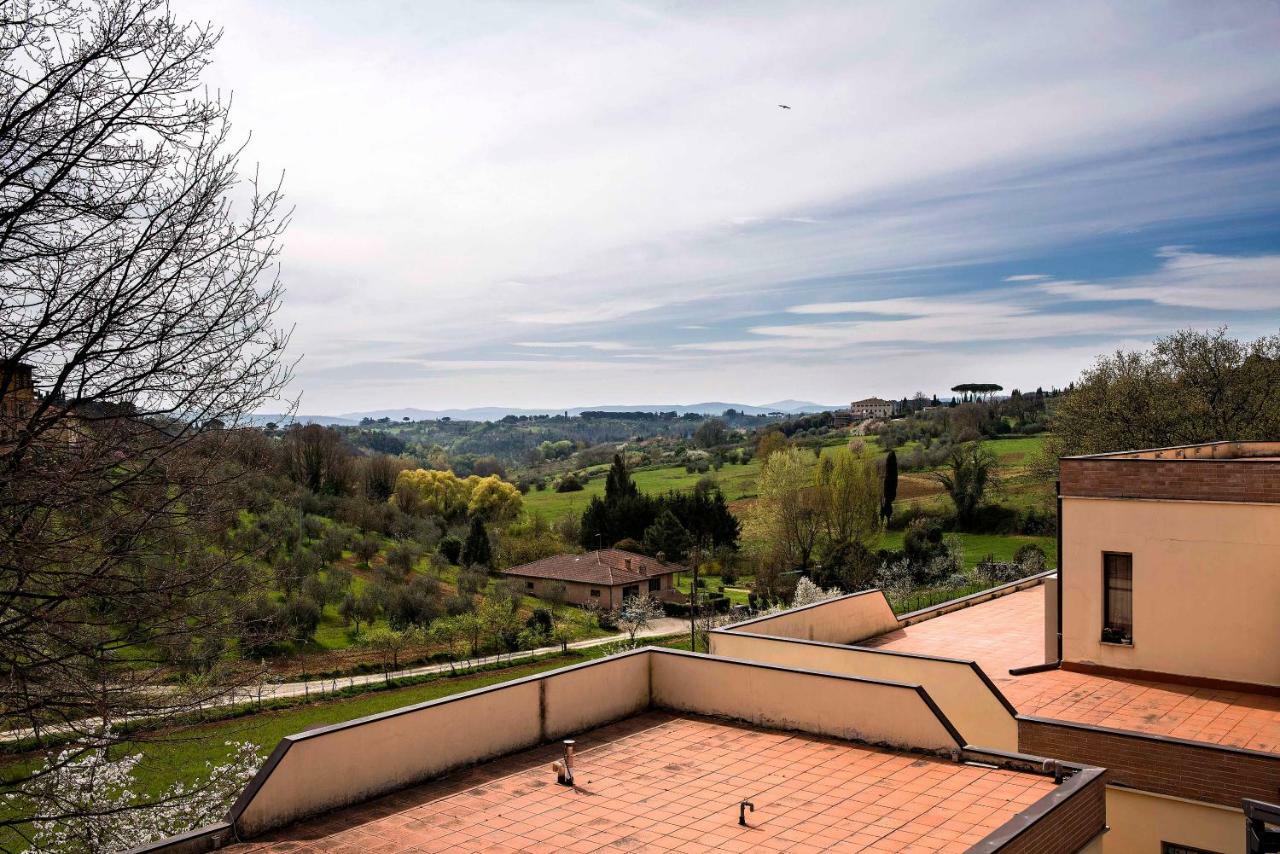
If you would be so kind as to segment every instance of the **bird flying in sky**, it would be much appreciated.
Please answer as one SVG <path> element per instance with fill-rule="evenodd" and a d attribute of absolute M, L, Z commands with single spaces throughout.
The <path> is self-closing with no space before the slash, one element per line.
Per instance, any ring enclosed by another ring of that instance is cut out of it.
<path fill-rule="evenodd" d="M 777 106 L 782 109 L 786 110 L 790 110 L 792 108 L 788 105 L 782 104 L 778 104 Z"/>

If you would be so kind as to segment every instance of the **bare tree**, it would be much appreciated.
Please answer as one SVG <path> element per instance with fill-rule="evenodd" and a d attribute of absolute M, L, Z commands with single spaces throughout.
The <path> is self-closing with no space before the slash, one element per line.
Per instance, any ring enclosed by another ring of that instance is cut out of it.
<path fill-rule="evenodd" d="M 215 701 L 248 674 L 226 666 L 239 600 L 252 583 L 239 553 L 220 538 L 235 507 L 233 486 L 255 462 L 240 455 L 257 451 L 242 441 L 247 415 L 282 392 L 291 368 L 282 358 L 288 336 L 272 323 L 283 292 L 274 264 L 287 218 L 278 187 L 241 180 L 225 102 L 204 92 L 199 80 L 221 35 L 214 28 L 178 20 L 162 0 L 106 0 L 97 6 L 53 0 L 19 0 L 3 6 L 0 45 L 0 403 L 0 606 L 0 708 L 8 728 L 55 735 L 71 746 L 101 745 L 100 732 L 132 714 L 166 720 Z M 208 665 L 200 678 L 167 685 L 162 667 L 187 666 L 151 650 L 195 650 Z M 60 819 L 55 806 L 29 804 L 0 823 Z M 56 773 L 59 760 L 52 760 L 31 775 Z"/>

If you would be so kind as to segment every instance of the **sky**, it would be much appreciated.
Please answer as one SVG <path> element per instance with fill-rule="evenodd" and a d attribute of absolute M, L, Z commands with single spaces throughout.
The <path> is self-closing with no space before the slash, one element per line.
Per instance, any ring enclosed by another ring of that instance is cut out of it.
<path fill-rule="evenodd" d="M 325 2 L 318 0 L 174 0 L 176 11 L 226 31 L 205 80 L 233 101 L 234 131 L 250 138 L 241 166 L 280 174 L 295 212 L 281 259 L 287 294 L 279 322 L 291 327 L 301 413 L 496 405 L 532 407 L 800 399 L 824 403 L 945 391 L 959 382 L 997 382 L 1007 389 L 1068 384 L 1102 352 L 1139 348 L 1174 329 L 1227 327 L 1240 338 L 1280 331 L 1280 3 L 967 3 Z"/>

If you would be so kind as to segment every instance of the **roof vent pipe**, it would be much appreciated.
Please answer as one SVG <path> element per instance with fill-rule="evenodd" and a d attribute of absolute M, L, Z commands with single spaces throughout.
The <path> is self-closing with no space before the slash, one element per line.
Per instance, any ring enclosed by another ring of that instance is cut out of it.
<path fill-rule="evenodd" d="M 574 763 L 574 751 L 575 741 L 567 738 L 563 743 L 563 759 L 553 765 L 557 772 L 557 782 L 561 785 L 570 786 L 574 785 L 573 767 Z"/>

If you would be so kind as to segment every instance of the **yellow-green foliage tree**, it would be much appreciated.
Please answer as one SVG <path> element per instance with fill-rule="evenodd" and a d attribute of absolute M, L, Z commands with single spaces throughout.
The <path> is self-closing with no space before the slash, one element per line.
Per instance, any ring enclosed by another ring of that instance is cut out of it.
<path fill-rule="evenodd" d="M 744 524 L 744 538 L 747 548 L 760 559 L 787 568 L 806 569 L 824 526 L 823 503 L 815 482 L 815 474 L 811 459 L 793 446 L 773 451 L 764 462 L 758 482 L 758 497 L 751 507 Z"/>
<path fill-rule="evenodd" d="M 515 486 L 494 475 L 481 478 L 473 475 L 467 478 L 465 483 L 469 493 L 467 511 L 470 516 L 479 516 L 487 521 L 502 521 L 516 517 L 520 512 L 522 504 L 522 496 Z"/>
<path fill-rule="evenodd" d="M 873 460 L 851 450 L 841 449 L 830 458 L 830 464 L 819 465 L 818 483 L 825 521 L 825 534 L 832 543 L 857 543 L 865 547 L 872 547 L 883 531 L 882 504 L 882 478 Z"/>
<path fill-rule="evenodd" d="M 518 489 L 495 475 L 486 477 L 472 476 L 462 479 L 449 470 L 414 469 L 400 472 L 396 480 L 395 493 L 390 500 L 406 512 L 440 516 L 447 519 L 454 519 L 463 515 L 478 516 L 488 521 L 501 521 L 513 518 L 521 511 L 522 499 Z"/>

